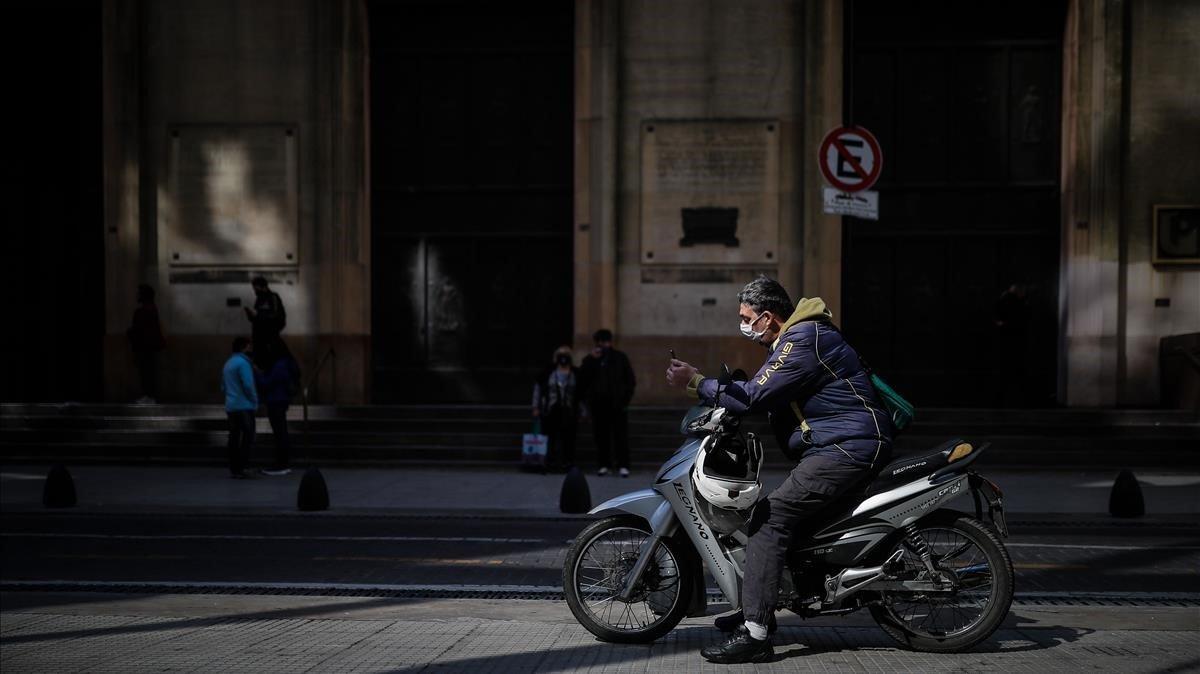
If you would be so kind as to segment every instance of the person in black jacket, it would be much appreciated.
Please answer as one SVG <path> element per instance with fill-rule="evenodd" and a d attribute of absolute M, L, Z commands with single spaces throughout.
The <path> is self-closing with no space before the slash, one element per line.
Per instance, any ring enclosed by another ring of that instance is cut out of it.
<path fill-rule="evenodd" d="M 158 354 L 165 346 L 165 340 L 163 336 L 153 288 L 147 284 L 139 284 L 137 294 L 138 307 L 134 313 L 131 324 L 126 333 L 131 346 L 138 371 L 143 395 L 136 401 L 140 404 L 154 404 L 158 397 Z"/>
<path fill-rule="evenodd" d="M 548 438 L 548 449 L 545 468 L 554 472 L 563 472 L 575 464 L 575 451 L 577 427 L 579 412 L 579 371 L 572 365 L 572 348 L 563 344 L 555 351 L 553 365 L 541 372 L 534 381 L 533 416 L 542 420 L 542 427 Z"/>
<path fill-rule="evenodd" d="M 282 339 L 276 345 L 275 361 L 265 370 L 259 370 L 255 374 L 260 399 L 266 406 L 275 446 L 274 460 L 270 467 L 259 470 L 263 475 L 282 476 L 290 473 L 290 437 L 287 422 L 287 413 L 291 400 L 300 387 L 300 372 L 298 363 Z"/>
<path fill-rule="evenodd" d="M 614 460 L 621 476 L 629 477 L 628 419 L 627 408 L 634 394 L 636 379 L 628 357 L 624 353 L 613 348 L 613 333 L 607 329 L 599 329 L 594 334 L 594 347 L 591 353 L 585 357 L 580 368 L 583 392 L 581 396 L 591 416 L 599 466 L 598 475 L 607 475 L 614 466 Z"/>
<path fill-rule="evenodd" d="M 255 360 L 260 369 L 266 369 L 273 364 L 280 349 L 280 333 L 286 325 L 286 312 L 280 296 L 269 288 L 267 280 L 260 276 L 252 279 L 252 285 L 256 298 L 253 309 L 246 307 L 245 312 L 252 325 L 252 338 Z"/>
<path fill-rule="evenodd" d="M 716 663 L 759 662 L 773 654 L 769 634 L 773 631 L 780 579 L 787 551 L 796 527 L 863 482 L 890 459 L 893 425 L 857 354 L 832 322 L 832 315 L 820 298 L 804 298 L 795 306 L 782 286 L 771 278 L 759 277 L 739 292 L 739 331 L 745 336 L 771 351 L 759 371 L 745 382 L 731 382 L 721 393 L 720 404 L 735 416 L 766 412 L 783 452 L 799 461 L 783 484 L 754 506 L 749 522 L 741 612 L 717 620 L 718 629 L 734 631 L 726 642 L 703 649 L 702 656 Z M 670 386 L 685 387 L 704 404 L 713 405 L 719 382 L 705 377 L 687 363 L 673 358 L 666 377 Z"/>

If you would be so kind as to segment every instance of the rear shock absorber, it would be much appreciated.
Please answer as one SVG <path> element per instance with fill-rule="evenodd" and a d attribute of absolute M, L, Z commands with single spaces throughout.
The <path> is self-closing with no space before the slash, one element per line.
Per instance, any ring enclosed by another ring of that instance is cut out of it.
<path fill-rule="evenodd" d="M 938 575 L 933 563 L 931 549 L 920 533 L 914 523 L 909 523 L 904 526 L 906 534 L 906 539 L 910 546 L 916 551 L 920 558 L 931 579 L 937 581 Z"/>

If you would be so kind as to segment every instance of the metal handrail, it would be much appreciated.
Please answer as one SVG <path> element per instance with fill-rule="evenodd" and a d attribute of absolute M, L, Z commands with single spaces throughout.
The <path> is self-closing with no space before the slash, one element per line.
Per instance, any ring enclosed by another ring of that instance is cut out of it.
<path fill-rule="evenodd" d="M 1175 347 L 1173 351 L 1184 356 L 1187 361 L 1200 373 L 1200 358 L 1194 353 L 1182 347 Z"/>
<path fill-rule="evenodd" d="M 309 418 L 308 412 L 309 402 L 309 391 L 315 385 L 320 374 L 326 362 L 333 360 L 333 369 L 334 377 L 333 396 L 332 400 L 336 403 L 336 353 L 334 348 L 330 347 L 319 360 L 313 372 L 310 376 L 307 383 L 302 388 L 303 421 L 304 421 L 306 431 Z"/>

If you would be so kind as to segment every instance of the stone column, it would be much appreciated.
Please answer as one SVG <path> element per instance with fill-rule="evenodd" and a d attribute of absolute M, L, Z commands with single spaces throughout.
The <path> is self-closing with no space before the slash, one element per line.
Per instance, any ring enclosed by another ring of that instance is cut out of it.
<path fill-rule="evenodd" d="M 1119 331 L 1122 323 L 1121 284 L 1121 152 L 1123 121 L 1123 0 L 1071 0 L 1064 39 L 1062 165 L 1062 246 L 1060 274 L 1060 347 L 1059 398 L 1068 406 L 1109 406 L 1116 403 L 1119 377 Z"/>
<path fill-rule="evenodd" d="M 821 194 L 824 183 L 817 161 L 819 147 L 827 130 L 841 125 L 842 99 L 843 6 L 837 0 L 815 0 L 804 5 L 804 64 L 805 120 L 803 149 L 801 158 L 803 181 L 803 288 L 797 295 L 822 297 L 837 318 L 841 315 L 840 308 L 842 277 L 842 218 L 823 214 Z"/>
<path fill-rule="evenodd" d="M 143 277 L 141 210 L 141 3 L 137 0 L 105 0 L 102 9 L 102 114 L 105 285 L 104 396 L 108 401 L 128 401 L 136 397 L 137 386 L 136 371 L 124 332 L 136 307 L 135 289 Z"/>
<path fill-rule="evenodd" d="M 619 3 L 614 0 L 576 0 L 575 23 L 576 46 L 575 53 L 574 257 L 575 261 L 574 299 L 574 342 L 578 354 L 591 345 L 591 333 L 602 325 L 617 330 L 617 179 Z"/>
<path fill-rule="evenodd" d="M 315 3 L 317 52 L 315 92 L 316 116 L 316 190 L 315 245 L 312 250 L 318 278 L 318 338 L 314 364 L 331 348 L 335 353 L 318 375 L 316 393 L 320 401 L 342 404 L 362 404 L 369 400 L 371 305 L 368 93 L 368 50 L 367 12 L 364 0 L 343 0 Z"/>

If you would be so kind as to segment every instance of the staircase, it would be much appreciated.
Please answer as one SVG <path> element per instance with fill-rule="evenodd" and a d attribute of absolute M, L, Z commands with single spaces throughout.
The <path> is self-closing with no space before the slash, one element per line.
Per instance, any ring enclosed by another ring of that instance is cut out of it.
<path fill-rule="evenodd" d="M 897 455 L 928 449 L 954 436 L 976 443 L 992 442 L 984 464 L 1088 469 L 1128 467 L 1191 470 L 1200 467 L 1200 414 L 1175 410 L 1047 409 L 1043 410 L 921 409 L 916 422 L 896 440 Z M 511 466 L 518 460 L 521 437 L 532 426 L 526 406 L 418 406 L 310 407 L 309 422 L 301 421 L 299 407 L 292 409 L 290 424 L 295 462 L 350 465 L 473 466 Z M 0 461 L 7 463 L 155 463 L 224 464 L 226 419 L 221 407 L 197 405 L 84 405 L 0 404 Z M 682 440 L 677 430 L 684 408 L 643 407 L 630 410 L 631 457 L 633 465 L 647 468 L 659 465 Z M 577 457 L 585 467 L 595 462 L 590 425 L 580 425 Z M 255 457 L 267 457 L 272 440 L 266 418 L 259 418 Z M 768 467 L 784 467 L 788 462 L 768 439 Z M 746 428 L 771 438 L 764 419 L 746 423 Z"/>

